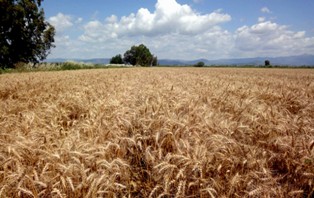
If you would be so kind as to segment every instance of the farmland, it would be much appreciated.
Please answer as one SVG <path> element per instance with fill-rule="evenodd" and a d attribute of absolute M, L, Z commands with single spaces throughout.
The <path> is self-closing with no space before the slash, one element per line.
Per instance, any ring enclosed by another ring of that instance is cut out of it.
<path fill-rule="evenodd" d="M 109 69 L 0 74 L 0 197 L 314 197 L 314 70 L 308 69 L 200 68 L 124 68 L 122 69 Z"/>

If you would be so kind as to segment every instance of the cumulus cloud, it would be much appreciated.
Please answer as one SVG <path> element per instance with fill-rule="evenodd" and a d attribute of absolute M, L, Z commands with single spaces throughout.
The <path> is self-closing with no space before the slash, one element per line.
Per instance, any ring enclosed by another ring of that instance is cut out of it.
<path fill-rule="evenodd" d="M 119 19 L 117 16 L 113 15 L 107 18 L 104 22 L 96 21 L 92 21 L 85 25 L 85 34 L 80 38 L 85 41 L 100 40 L 106 40 L 111 38 L 122 37 L 126 35 L 130 36 L 131 35 L 135 36 L 139 35 L 148 36 L 155 36 L 165 34 L 177 33 L 180 34 L 195 35 L 203 32 L 218 24 L 230 21 L 232 16 L 222 13 L 219 11 L 215 11 L 209 14 L 202 15 L 191 9 L 191 7 L 187 5 L 181 5 L 175 0 L 158 0 L 155 6 L 155 11 L 151 12 L 145 8 L 140 8 L 136 14 L 133 13 L 128 16 L 124 16 Z"/>
<path fill-rule="evenodd" d="M 81 18 L 77 18 L 61 13 L 56 14 L 58 15 L 53 16 L 48 19 L 48 22 L 54 26 L 56 30 L 56 34 L 54 38 L 55 40 L 55 44 L 58 48 L 53 48 L 52 51 L 53 57 L 57 58 L 62 57 L 70 58 L 78 54 L 74 53 L 77 47 L 79 47 L 78 43 L 75 39 L 71 37 L 68 31 L 73 31 L 73 28 L 76 28 L 76 25 L 78 25 L 82 23 L 83 19 Z"/>
<path fill-rule="evenodd" d="M 64 13 L 58 13 L 57 15 L 49 18 L 48 21 L 55 27 L 57 31 L 64 31 L 64 30 L 73 26 L 73 24 L 71 16 L 63 14 Z"/>
<path fill-rule="evenodd" d="M 267 7 L 263 7 L 262 9 L 261 7 L 261 12 L 264 13 L 271 13 L 270 9 Z"/>
<path fill-rule="evenodd" d="M 145 39 L 141 39 L 138 43 L 142 42 L 147 43 L 152 51 L 159 56 L 160 54 L 164 58 L 192 59 L 203 58 L 216 59 L 214 58 L 228 57 L 231 50 L 233 46 L 232 43 L 233 38 L 231 33 L 217 26 L 215 26 L 209 30 L 194 36 L 192 39 L 190 35 L 180 35 L 175 33 L 163 35 L 158 37 L 158 39 L 150 39 L 149 37 L 145 37 Z"/>
<path fill-rule="evenodd" d="M 180 4 L 175 0 L 158 0 L 155 6 L 155 10 L 152 12 L 145 8 L 139 9 L 136 13 L 132 13 L 127 16 L 118 17 L 114 15 L 107 17 L 104 21 L 96 20 L 90 21 L 83 26 L 84 33 L 79 38 L 80 41 L 93 44 L 93 46 L 106 45 L 107 51 L 115 52 L 120 47 L 120 53 L 128 49 L 131 45 L 143 43 L 149 47 L 153 53 L 162 55 L 165 58 L 195 58 L 213 56 L 218 56 L 218 52 L 222 56 L 227 55 L 228 51 L 226 49 L 233 45 L 229 45 L 232 35 L 227 31 L 218 26 L 231 20 L 231 16 L 222 12 L 222 10 L 216 10 L 207 14 L 201 14 L 192 9 L 191 7 L 185 4 Z M 196 52 L 193 56 L 192 51 Z"/>
<path fill-rule="evenodd" d="M 143 8 L 140 9 L 135 13 L 120 17 L 113 15 L 108 17 L 103 20 L 94 19 L 86 22 L 79 18 L 74 18 L 64 14 L 60 13 L 57 16 L 49 18 L 50 22 L 54 22 L 58 30 L 65 30 L 60 34 L 57 30 L 56 43 L 57 47 L 53 52 L 55 57 L 78 57 L 82 58 L 101 57 L 110 57 L 116 54 L 125 52 L 130 46 L 144 43 L 156 55 L 160 58 L 193 59 L 202 58 L 214 59 L 236 57 L 277 56 L 310 53 L 314 53 L 314 37 L 309 37 L 305 31 L 297 31 L 293 30 L 288 26 L 276 23 L 264 17 L 258 17 L 256 24 L 245 25 L 234 30 L 225 30 L 221 24 L 231 21 L 231 16 L 221 10 L 212 11 L 211 13 L 201 14 L 194 10 L 189 6 L 184 4 L 180 4 L 175 0 L 158 0 L 153 11 Z M 75 36 L 66 36 L 72 34 L 75 28 Z"/>
<path fill-rule="evenodd" d="M 96 20 L 95 21 L 91 21 L 87 23 L 84 27 L 85 32 L 84 33 L 84 34 L 80 36 L 80 40 L 88 42 L 99 42 L 103 41 L 103 36 L 101 35 L 106 35 L 107 37 L 107 34 L 105 26 L 100 22 Z"/>
<path fill-rule="evenodd" d="M 269 21 L 260 20 L 260 22 L 254 25 L 250 26 L 243 26 L 237 29 L 235 33 L 235 49 L 236 49 L 245 56 L 263 55 L 284 55 L 305 53 L 309 50 L 313 51 L 314 43 L 314 37 L 306 37 L 305 31 L 299 31 L 295 32 L 288 29 L 288 26 L 282 25 Z"/>

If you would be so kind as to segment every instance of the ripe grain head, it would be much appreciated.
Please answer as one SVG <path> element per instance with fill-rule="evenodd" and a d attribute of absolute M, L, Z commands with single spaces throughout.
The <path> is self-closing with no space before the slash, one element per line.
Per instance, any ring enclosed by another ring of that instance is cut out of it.
<path fill-rule="evenodd" d="M 313 196 L 314 152 L 313 134 L 314 126 L 314 74 L 312 70 L 262 69 L 164 68 L 133 68 L 126 69 L 89 70 L 0 75 L 0 196 L 8 197 L 29 196 L 82 197 L 87 196 L 124 197 L 229 197 L 233 196 L 248 197 L 292 197 Z"/>

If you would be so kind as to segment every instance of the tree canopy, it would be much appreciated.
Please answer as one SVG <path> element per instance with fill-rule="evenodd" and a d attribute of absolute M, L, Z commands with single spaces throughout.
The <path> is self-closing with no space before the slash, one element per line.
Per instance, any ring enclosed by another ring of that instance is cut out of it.
<path fill-rule="evenodd" d="M 270 61 L 269 60 L 265 60 L 265 66 L 270 66 Z"/>
<path fill-rule="evenodd" d="M 123 64 L 123 60 L 121 54 L 119 54 L 111 58 L 110 63 L 111 64 Z"/>
<path fill-rule="evenodd" d="M 153 66 L 157 65 L 157 57 L 153 56 L 150 51 L 145 45 L 142 44 L 138 46 L 132 46 L 131 49 L 126 51 L 123 59 L 125 63 L 133 65 L 146 66 Z"/>
<path fill-rule="evenodd" d="M 36 63 L 45 59 L 50 52 L 51 47 L 53 46 L 55 31 L 54 27 L 45 21 L 44 10 L 40 7 L 43 0 L 0 0 L 0 67 L 4 68 L 7 67 L 14 67 L 15 64 L 19 62 L 24 62 L 26 63 L 31 62 Z"/>
<path fill-rule="evenodd" d="M 201 61 L 197 63 L 193 66 L 198 67 L 204 67 L 205 65 L 206 64 L 202 61 Z"/>

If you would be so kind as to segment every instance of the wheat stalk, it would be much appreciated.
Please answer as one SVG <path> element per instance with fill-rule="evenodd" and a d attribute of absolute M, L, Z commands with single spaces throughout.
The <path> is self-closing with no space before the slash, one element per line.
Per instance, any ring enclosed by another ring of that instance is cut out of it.
<path fill-rule="evenodd" d="M 130 69 L 116 69 L 52 72 L 42 72 L 0 75 L 0 197 L 48 197 L 94 197 L 98 196 L 115 197 L 253 197 L 262 196 L 267 197 L 312 196 L 314 185 L 313 180 L 314 116 L 314 75 L 313 70 L 217 68 L 134 68 Z"/>

